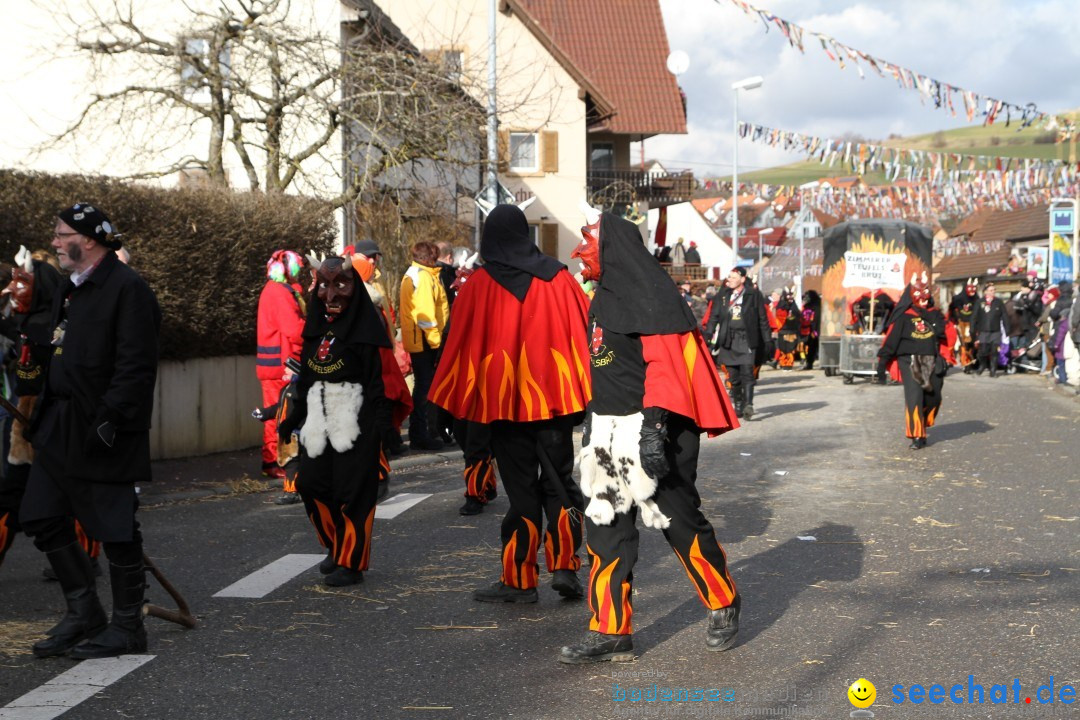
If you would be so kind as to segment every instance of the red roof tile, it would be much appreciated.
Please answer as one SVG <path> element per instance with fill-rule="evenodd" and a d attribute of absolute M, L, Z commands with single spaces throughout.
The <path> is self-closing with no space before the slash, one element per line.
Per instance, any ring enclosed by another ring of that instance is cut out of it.
<path fill-rule="evenodd" d="M 703 214 L 722 200 L 720 197 L 714 197 L 710 198 L 699 198 L 691 200 L 693 207 L 701 214 Z"/>
<path fill-rule="evenodd" d="M 568 60 L 603 97 L 594 99 L 600 105 L 610 104 L 613 114 L 592 130 L 600 129 L 616 133 L 646 135 L 686 133 L 686 121 L 681 94 L 675 78 L 666 68 L 669 47 L 658 0 L 506 0 L 506 5 L 519 15 L 534 34 L 542 33 L 541 42 L 551 42 L 555 47 L 555 56 L 565 65 Z"/>

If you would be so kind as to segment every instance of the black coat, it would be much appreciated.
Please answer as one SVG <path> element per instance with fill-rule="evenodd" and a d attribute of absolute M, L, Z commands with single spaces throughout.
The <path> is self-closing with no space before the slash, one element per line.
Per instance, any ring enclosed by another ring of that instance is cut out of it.
<path fill-rule="evenodd" d="M 975 311 L 972 322 L 972 334 L 983 332 L 999 332 L 1003 322 L 1008 326 L 1006 309 L 1001 299 L 996 297 L 991 302 L 989 309 L 986 308 L 985 299 L 980 299 L 976 305 Z"/>
<path fill-rule="evenodd" d="M 754 351 L 755 365 L 761 365 L 768 359 L 766 350 L 771 341 L 771 330 L 769 326 L 763 296 L 757 289 L 746 284 L 742 300 L 742 316 L 746 324 L 748 345 Z M 718 292 L 710 306 L 704 335 L 707 342 L 712 343 L 715 336 L 718 344 L 727 347 L 730 316 L 727 305 L 733 291 L 726 286 Z"/>
<path fill-rule="evenodd" d="M 67 457 L 60 459 L 68 479 L 115 483 L 150 481 L 149 435 L 158 360 L 158 336 L 162 316 L 154 293 L 138 274 L 109 252 L 85 282 L 77 288 L 66 277 L 55 295 L 52 311 L 52 328 L 67 320 L 62 346 L 55 349 L 46 378 L 45 389 L 37 406 L 30 434 L 39 453 L 47 440 L 37 432 L 43 412 L 58 401 L 47 379 L 60 353 L 71 396 L 60 417 Z M 88 453 L 86 439 L 105 421 L 115 424 L 116 434 L 112 449 L 92 442 Z"/>

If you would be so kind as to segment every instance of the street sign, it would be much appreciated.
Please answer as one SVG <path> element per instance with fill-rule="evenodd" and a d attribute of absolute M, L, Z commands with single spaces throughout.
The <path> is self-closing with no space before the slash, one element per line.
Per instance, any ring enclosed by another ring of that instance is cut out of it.
<path fill-rule="evenodd" d="M 1073 207 L 1059 207 L 1051 209 L 1051 222 L 1050 231 L 1053 233 L 1070 234 L 1074 232 L 1075 226 L 1075 212 Z"/>

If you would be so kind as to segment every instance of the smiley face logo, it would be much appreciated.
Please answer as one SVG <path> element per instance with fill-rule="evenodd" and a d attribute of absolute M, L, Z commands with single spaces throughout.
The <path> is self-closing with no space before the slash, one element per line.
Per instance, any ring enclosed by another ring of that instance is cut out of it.
<path fill-rule="evenodd" d="M 862 709 L 870 707 L 874 702 L 876 698 L 876 689 L 874 685 L 864 678 L 860 678 L 849 686 L 848 691 L 848 698 L 852 705 Z"/>

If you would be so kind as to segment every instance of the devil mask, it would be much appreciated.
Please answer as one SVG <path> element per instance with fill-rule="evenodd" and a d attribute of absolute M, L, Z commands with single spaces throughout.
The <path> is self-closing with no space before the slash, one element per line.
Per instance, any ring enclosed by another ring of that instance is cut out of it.
<path fill-rule="evenodd" d="M 352 299 L 355 291 L 355 275 L 351 264 L 339 257 L 332 257 L 326 259 L 317 270 L 316 277 L 316 290 L 318 298 L 325 304 L 327 319 L 333 320 L 344 313 Z"/>
<path fill-rule="evenodd" d="M 582 264 L 581 277 L 586 281 L 597 281 L 601 280 L 600 246 L 599 242 L 600 234 L 600 221 L 598 217 L 595 222 L 581 227 L 583 241 L 571 252 L 571 258 L 579 259 Z"/>
<path fill-rule="evenodd" d="M 928 308 L 930 304 L 931 296 L 929 281 L 925 271 L 920 278 L 913 273 L 911 280 L 911 294 L 913 304 L 920 308 Z"/>
<path fill-rule="evenodd" d="M 977 294 L 978 286 L 974 279 L 968 279 L 968 280 L 965 286 L 965 291 L 967 295 L 973 297 Z"/>
<path fill-rule="evenodd" d="M 33 293 L 34 279 L 33 274 L 15 266 L 12 270 L 12 279 L 9 288 L 11 299 L 13 313 L 25 314 L 30 312 Z"/>

